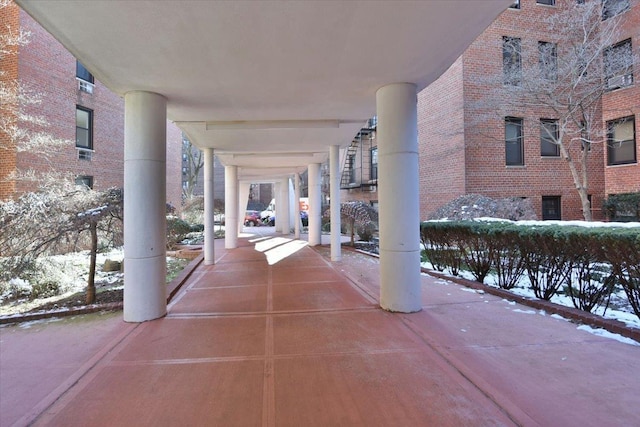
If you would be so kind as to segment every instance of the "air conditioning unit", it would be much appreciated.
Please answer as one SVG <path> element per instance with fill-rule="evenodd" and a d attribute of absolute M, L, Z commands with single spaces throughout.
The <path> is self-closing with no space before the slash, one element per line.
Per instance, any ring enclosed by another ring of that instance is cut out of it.
<path fill-rule="evenodd" d="M 80 160 L 84 160 L 91 161 L 92 157 L 92 150 L 78 149 L 78 159 Z"/>
<path fill-rule="evenodd" d="M 607 80 L 607 89 L 614 89 L 628 86 L 633 83 L 633 74 L 626 74 L 628 75 L 623 75 L 612 77 Z"/>
<path fill-rule="evenodd" d="M 93 94 L 94 84 L 91 83 L 87 81 L 78 78 L 78 82 L 79 86 L 78 85 L 79 90 L 90 94 Z"/>

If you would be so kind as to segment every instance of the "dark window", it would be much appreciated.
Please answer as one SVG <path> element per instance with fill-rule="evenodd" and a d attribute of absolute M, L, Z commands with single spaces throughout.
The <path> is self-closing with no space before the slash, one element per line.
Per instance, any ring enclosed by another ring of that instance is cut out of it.
<path fill-rule="evenodd" d="M 520 9 L 520 0 L 515 0 L 510 7 L 511 8 L 516 9 Z"/>
<path fill-rule="evenodd" d="M 608 158 L 608 165 L 614 165 L 636 163 L 635 121 L 633 116 L 629 116 L 615 121 L 607 122 L 608 136 L 607 150 Z"/>
<path fill-rule="evenodd" d="M 94 78 L 92 74 L 78 61 L 76 61 L 76 77 L 91 83 L 94 83 Z"/>
<path fill-rule="evenodd" d="M 349 184 L 351 184 L 356 183 L 356 179 L 355 160 L 355 155 L 351 154 L 352 155 L 349 155 L 347 160 L 349 171 Z"/>
<path fill-rule="evenodd" d="M 629 10 L 630 6 L 629 0 L 602 0 L 602 19 L 605 20 L 609 18 L 617 15 Z"/>
<path fill-rule="evenodd" d="M 76 147 L 88 149 L 93 149 L 93 111 L 79 106 L 76 109 Z"/>
<path fill-rule="evenodd" d="M 539 4 L 548 5 L 552 6 L 555 5 L 555 0 L 537 0 L 535 1 Z"/>
<path fill-rule="evenodd" d="M 604 50 L 604 68 L 605 80 L 607 89 L 611 90 L 628 86 L 633 84 L 633 66 L 632 43 L 630 38 Z"/>
<path fill-rule="evenodd" d="M 93 188 L 93 176 L 77 176 L 75 180 L 75 184 L 78 185 L 83 185 L 91 189 Z"/>
<path fill-rule="evenodd" d="M 559 146 L 557 143 L 559 138 L 559 134 L 558 121 L 550 119 L 541 119 L 540 124 L 541 157 L 557 157 L 560 155 Z"/>
<path fill-rule="evenodd" d="M 370 179 L 373 180 L 377 180 L 378 178 L 378 149 L 379 148 L 375 147 L 370 150 L 371 155 L 370 157 L 371 161 L 370 168 Z"/>
<path fill-rule="evenodd" d="M 580 123 L 581 137 L 581 149 L 591 151 L 591 141 L 590 137 L 589 130 L 585 121 L 581 121 Z"/>
<path fill-rule="evenodd" d="M 504 83 L 512 85 L 520 85 L 522 75 L 521 60 L 521 39 L 513 37 L 503 37 L 503 67 Z"/>
<path fill-rule="evenodd" d="M 561 220 L 561 196 L 542 196 L 542 220 Z"/>
<path fill-rule="evenodd" d="M 523 119 L 514 117 L 505 117 L 505 144 L 506 166 L 519 166 L 524 165 L 523 140 L 522 135 Z"/>
<path fill-rule="evenodd" d="M 540 72 L 542 77 L 549 80 L 557 80 L 557 45 L 554 43 L 539 41 L 538 43 Z"/>

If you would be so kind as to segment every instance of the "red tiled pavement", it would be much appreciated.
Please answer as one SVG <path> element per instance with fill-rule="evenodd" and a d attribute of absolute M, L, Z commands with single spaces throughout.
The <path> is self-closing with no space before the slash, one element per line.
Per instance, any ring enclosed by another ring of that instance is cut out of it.
<path fill-rule="evenodd" d="M 112 316 L 84 318 L 98 329 L 94 337 L 86 327 L 60 322 L 39 324 L 37 335 L 13 326 L 2 329 L 1 426 L 22 425 L 35 419 L 35 425 L 74 426 L 496 426 L 508 425 L 573 426 L 640 426 L 640 348 L 576 330 L 577 325 L 487 294 L 481 294 L 444 280 L 423 276 L 423 312 L 399 315 L 380 310 L 376 302 L 378 292 L 377 261 L 351 252 L 343 252 L 343 262 L 329 263 L 319 252 L 289 240 L 243 238 L 238 249 L 227 251 L 217 246 L 218 264 L 198 267 L 170 305 L 166 318 L 131 326 Z M 22 373 L 30 388 L 21 386 Z"/>

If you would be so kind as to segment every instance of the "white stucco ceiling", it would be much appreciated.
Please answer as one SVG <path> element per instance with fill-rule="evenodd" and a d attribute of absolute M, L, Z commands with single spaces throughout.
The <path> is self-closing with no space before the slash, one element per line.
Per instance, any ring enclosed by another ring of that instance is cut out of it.
<path fill-rule="evenodd" d="M 168 117 L 179 125 L 199 148 L 213 147 L 224 164 L 238 164 L 243 179 L 303 170 L 310 163 L 323 160 L 331 144 L 347 145 L 361 126 L 375 113 L 375 94 L 377 89 L 389 83 L 412 82 L 422 89 L 439 77 L 448 67 L 512 0 L 336 1 L 83 1 L 52 1 L 18 0 L 18 4 L 50 32 L 104 84 L 120 95 L 133 90 L 151 91 L 164 95 L 168 101 Z"/>

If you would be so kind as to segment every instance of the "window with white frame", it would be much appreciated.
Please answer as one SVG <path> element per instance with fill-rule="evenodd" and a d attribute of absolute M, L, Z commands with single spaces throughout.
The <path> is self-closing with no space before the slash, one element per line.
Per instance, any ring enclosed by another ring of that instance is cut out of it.
<path fill-rule="evenodd" d="M 612 90 L 629 86 L 633 84 L 633 64 L 632 43 L 630 38 L 605 49 L 603 54 L 605 81 L 607 89 Z"/>
<path fill-rule="evenodd" d="M 524 165 L 523 133 L 523 119 L 515 117 L 505 117 L 505 157 L 507 166 L 520 166 Z"/>
<path fill-rule="evenodd" d="M 538 44 L 540 73 L 542 78 L 555 81 L 557 78 L 557 71 L 558 67 L 557 60 L 557 45 L 551 42 L 539 41 Z"/>
<path fill-rule="evenodd" d="M 79 106 L 77 106 L 76 111 L 76 147 L 78 148 L 92 150 L 93 148 L 93 111 Z"/>
<path fill-rule="evenodd" d="M 623 118 L 608 122 L 607 123 L 608 136 L 607 141 L 607 165 L 613 165 L 632 164 L 637 162 L 635 124 L 635 116 L 629 116 Z"/>
<path fill-rule="evenodd" d="M 605 20 L 622 13 L 630 9 L 630 4 L 629 0 L 602 0 L 602 19 Z"/>
<path fill-rule="evenodd" d="M 87 187 L 91 189 L 93 188 L 93 176 L 89 176 L 83 175 L 81 176 L 77 176 L 75 179 L 75 184 L 78 185 L 82 185 Z"/>
<path fill-rule="evenodd" d="M 377 147 L 373 147 L 370 151 L 370 179 L 373 180 L 377 180 L 378 178 L 378 149 Z"/>
<path fill-rule="evenodd" d="M 503 39 L 503 79 L 504 84 L 519 86 L 521 82 L 522 74 L 521 43 L 521 38 L 509 37 L 505 36 Z"/>
<path fill-rule="evenodd" d="M 541 143 L 540 148 L 542 157 L 559 157 L 560 153 L 558 144 L 559 134 L 558 121 L 553 119 L 540 119 L 540 139 Z"/>

